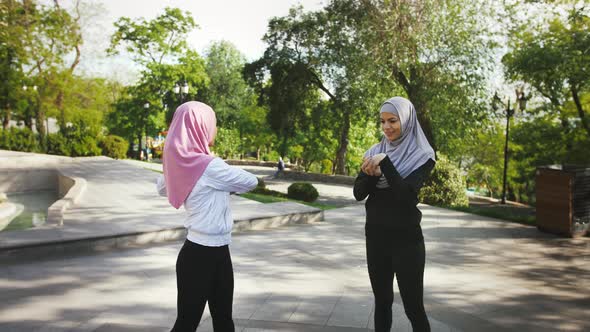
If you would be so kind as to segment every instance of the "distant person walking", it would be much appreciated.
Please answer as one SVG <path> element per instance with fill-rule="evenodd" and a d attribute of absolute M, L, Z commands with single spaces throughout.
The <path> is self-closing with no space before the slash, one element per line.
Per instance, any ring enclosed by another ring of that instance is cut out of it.
<path fill-rule="evenodd" d="M 277 170 L 274 175 L 273 178 L 277 178 L 280 174 L 284 174 L 285 165 L 283 160 L 282 157 L 279 157 L 279 160 L 277 164 Z"/>
<path fill-rule="evenodd" d="M 231 332 L 235 331 L 232 314 L 234 279 L 232 263 L 229 248 L 233 223 L 230 207 L 230 192 L 246 192 L 255 188 L 258 182 L 255 176 L 241 169 L 229 166 L 222 159 L 214 157 L 208 148 L 213 145 L 217 131 L 215 112 L 207 105 L 193 100 L 179 106 L 176 110 L 164 145 L 163 164 L 164 174 L 157 180 L 157 188 L 160 194 L 167 197 L 171 205 L 178 209 L 182 204 L 188 213 L 184 224 L 188 230 L 187 238 L 179 253 L 176 265 L 177 287 L 177 317 L 172 332 L 196 332 L 206 304 L 208 303 L 215 332 Z"/>
<path fill-rule="evenodd" d="M 355 181 L 354 196 L 359 202 L 367 197 L 366 206 L 366 223 L 365 228 L 368 271 L 375 300 L 374 322 L 376 332 L 389 332 L 392 324 L 393 281 L 396 276 L 406 315 L 410 321 L 414 332 L 431 331 L 423 303 L 423 278 L 425 263 L 425 251 L 424 240 L 420 224 L 422 214 L 417 207 L 419 190 L 435 165 L 435 155 L 422 130 L 417 118 L 416 110 L 409 100 L 401 97 L 394 97 L 382 104 L 380 111 L 381 128 L 384 135 L 380 142 L 372 146 L 365 154 L 361 170 Z"/>

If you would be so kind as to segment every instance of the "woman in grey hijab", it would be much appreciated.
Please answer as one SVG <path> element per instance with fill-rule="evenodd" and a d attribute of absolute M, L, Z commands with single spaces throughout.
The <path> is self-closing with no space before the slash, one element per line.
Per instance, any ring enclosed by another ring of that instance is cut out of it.
<path fill-rule="evenodd" d="M 419 190 L 435 165 L 435 153 L 428 142 L 418 121 L 415 108 L 409 100 L 401 97 L 393 97 L 382 104 L 380 111 L 381 127 L 384 135 L 379 143 L 372 146 L 364 155 L 364 160 L 354 186 L 354 195 L 358 202 L 368 197 L 366 204 L 366 223 L 365 228 L 368 271 L 375 300 L 375 311 L 374 315 L 376 332 L 390 331 L 392 323 L 393 281 L 396 276 L 406 314 L 412 325 L 413 331 L 431 331 L 423 304 L 423 279 L 425 260 L 425 247 L 420 223 L 422 214 L 417 207 Z"/>

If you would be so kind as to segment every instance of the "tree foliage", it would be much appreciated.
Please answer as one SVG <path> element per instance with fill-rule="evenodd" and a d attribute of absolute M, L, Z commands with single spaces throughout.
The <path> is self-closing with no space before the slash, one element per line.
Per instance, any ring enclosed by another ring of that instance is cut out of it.
<path fill-rule="evenodd" d="M 583 104 L 582 95 L 590 92 L 590 9 L 584 6 L 578 8 L 575 3 L 569 8 L 567 17 L 552 17 L 542 25 L 523 25 L 513 36 L 511 40 L 511 46 L 513 50 L 504 57 L 503 62 L 506 66 L 507 76 L 513 80 L 521 80 L 530 84 L 543 96 L 549 100 L 563 120 L 568 116 L 562 112 L 566 102 L 573 101 L 577 115 L 590 138 L 590 123 L 588 111 L 588 104 Z"/>
<path fill-rule="evenodd" d="M 420 122 L 430 143 L 436 149 L 447 153 L 453 147 L 446 144 L 454 142 L 469 134 L 469 130 L 477 125 L 486 115 L 485 99 L 486 95 L 485 84 L 493 63 L 491 58 L 495 44 L 490 27 L 493 22 L 494 6 L 488 1 L 472 1 L 448 0 L 418 1 L 369 0 L 362 1 L 369 18 L 367 22 L 362 28 L 365 44 L 370 50 L 375 68 L 374 73 L 379 77 L 387 77 L 394 80 L 416 107 Z"/>

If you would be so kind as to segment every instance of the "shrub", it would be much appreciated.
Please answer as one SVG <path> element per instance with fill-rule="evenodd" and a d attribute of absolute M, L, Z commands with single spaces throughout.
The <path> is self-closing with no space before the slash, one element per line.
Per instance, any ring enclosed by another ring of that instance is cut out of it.
<path fill-rule="evenodd" d="M 439 155 L 436 165 L 431 173 L 429 178 L 424 184 L 419 195 L 421 202 L 432 205 L 456 207 L 468 205 L 468 199 L 465 190 L 466 187 L 465 180 L 458 168 L 443 156 Z"/>
<path fill-rule="evenodd" d="M 270 151 L 270 152 L 263 154 L 261 158 L 264 161 L 278 161 L 279 157 L 279 156 L 278 152 L 274 151 Z"/>
<path fill-rule="evenodd" d="M 292 199 L 305 201 L 306 202 L 313 202 L 318 198 L 319 194 L 315 187 L 312 184 L 303 182 L 295 182 L 288 187 L 288 192 L 287 196 Z"/>
<path fill-rule="evenodd" d="M 6 130 L 0 130 L 0 149 L 4 149 L 9 150 L 27 152 L 36 152 L 40 151 L 39 142 L 38 144 L 37 135 L 33 131 L 26 127 L 20 128 L 11 127 L 10 129 Z"/>
<path fill-rule="evenodd" d="M 321 159 L 321 171 L 319 171 L 323 174 L 332 174 L 332 172 L 333 164 L 331 160 L 327 159 L 323 159 L 322 161 Z"/>
<path fill-rule="evenodd" d="M 66 156 L 70 156 L 71 153 L 66 137 L 58 133 L 48 134 L 47 146 L 47 150 L 48 154 L 61 155 Z"/>
<path fill-rule="evenodd" d="M 129 148 L 129 143 L 123 138 L 119 136 L 113 135 L 109 135 L 102 138 L 100 142 L 100 146 L 102 149 L 103 156 L 104 155 L 114 159 L 124 159 Z"/>
<path fill-rule="evenodd" d="M 50 154 L 74 157 L 85 156 L 96 156 L 101 154 L 101 149 L 97 144 L 96 139 L 88 135 L 82 136 L 65 135 L 61 133 L 49 134 L 48 136 L 47 151 Z"/>
<path fill-rule="evenodd" d="M 71 157 L 88 156 L 96 156 L 101 155 L 101 149 L 98 145 L 96 139 L 90 136 L 82 136 L 75 139 L 71 141 Z"/>

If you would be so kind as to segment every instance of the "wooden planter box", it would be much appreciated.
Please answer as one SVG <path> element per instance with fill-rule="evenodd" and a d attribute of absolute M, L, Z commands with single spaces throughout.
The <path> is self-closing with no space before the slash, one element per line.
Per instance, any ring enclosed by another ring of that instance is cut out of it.
<path fill-rule="evenodd" d="M 540 230 L 556 234 L 572 237 L 582 236 L 587 233 L 590 223 L 590 168 L 579 166 L 566 166 L 547 166 L 538 168 L 536 174 L 536 218 L 537 226 Z"/>

